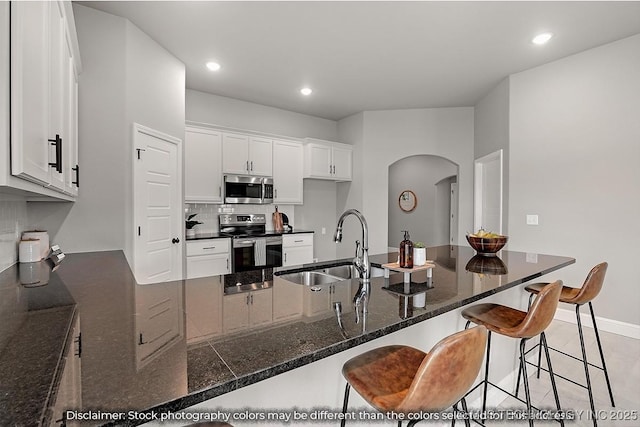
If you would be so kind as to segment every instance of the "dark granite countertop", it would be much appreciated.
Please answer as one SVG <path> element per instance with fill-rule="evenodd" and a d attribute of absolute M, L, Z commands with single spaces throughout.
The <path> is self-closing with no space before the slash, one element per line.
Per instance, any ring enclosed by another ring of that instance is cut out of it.
<path fill-rule="evenodd" d="M 341 332 L 331 309 L 314 317 L 300 316 L 235 333 L 224 333 L 229 318 L 224 308 L 235 299 L 265 296 L 277 302 L 280 292 L 299 291 L 300 287 L 277 277 L 282 273 L 347 264 L 349 259 L 312 264 L 274 272 L 274 287 L 243 294 L 224 295 L 224 276 L 137 286 L 122 251 L 71 254 L 51 277 L 49 286 L 29 290 L 27 303 L 20 285 L 7 286 L 11 273 L 0 275 L 0 290 L 16 297 L 23 309 L 16 309 L 14 304 L 2 303 L 0 330 L 0 373 L 21 371 L 36 363 L 43 365 L 40 384 L 29 384 L 24 403 L 12 403 L 25 425 L 36 424 L 39 412 L 35 408 L 45 405 L 49 381 L 57 365 L 48 360 L 49 344 L 59 353 L 64 347 L 64 329 L 68 330 L 71 317 L 38 319 L 40 312 L 70 309 L 76 303 L 82 322 L 82 410 L 121 411 L 179 410 L 329 356 L 473 302 L 574 263 L 573 258 L 505 251 L 500 252 L 502 275 L 478 274 L 465 270 L 466 266 L 479 271 L 487 265 L 495 269 L 495 262 L 476 259 L 469 247 L 444 246 L 427 249 L 427 257 L 436 263 L 424 308 L 407 307 L 407 297 L 388 291 L 402 283 L 403 274 L 392 274 L 390 279 L 374 278 L 365 332 L 353 322 L 353 316 L 344 316 L 345 335 Z M 347 311 L 358 284 L 357 278 L 338 283 L 344 289 L 342 307 Z M 0 399 L 17 395 L 21 385 L 2 380 Z M 378 266 L 396 259 L 396 253 L 371 256 L 372 265 Z M 413 289 L 427 283 L 426 272 L 412 274 Z M 16 357 L 25 341 L 33 346 L 24 351 L 30 357 Z M 155 310 L 160 310 L 166 318 L 159 324 L 154 323 Z M 49 306 L 30 302 L 50 300 Z M 24 318 L 30 316 L 35 325 L 28 325 Z"/>
<path fill-rule="evenodd" d="M 204 233 L 196 234 L 195 236 L 186 238 L 187 241 L 202 240 L 214 239 L 223 238 L 229 238 L 229 235 L 222 234 L 218 232 L 210 232 L 208 233 Z M 314 230 L 294 229 L 285 231 L 281 231 L 267 230 L 264 235 L 271 235 L 269 236 L 278 235 L 298 234 L 307 233 L 314 233 Z"/>

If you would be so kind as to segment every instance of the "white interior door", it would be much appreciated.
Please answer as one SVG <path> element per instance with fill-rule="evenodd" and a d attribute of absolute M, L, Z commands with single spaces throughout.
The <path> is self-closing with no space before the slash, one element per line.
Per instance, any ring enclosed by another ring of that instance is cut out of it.
<path fill-rule="evenodd" d="M 154 283 L 182 279 L 182 230 L 181 151 L 181 140 L 134 123 L 134 213 L 136 221 L 134 243 L 134 273 L 138 283 Z"/>
<path fill-rule="evenodd" d="M 503 179 L 503 151 L 499 150 L 495 152 L 475 160 L 474 205 L 474 232 L 480 228 L 497 233 L 502 234 Z"/>

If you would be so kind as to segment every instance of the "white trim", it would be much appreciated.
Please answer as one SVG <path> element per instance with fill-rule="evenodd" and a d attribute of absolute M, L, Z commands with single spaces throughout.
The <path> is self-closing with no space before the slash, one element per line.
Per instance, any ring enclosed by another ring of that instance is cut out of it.
<path fill-rule="evenodd" d="M 598 330 L 608 332 L 635 339 L 640 339 L 640 325 L 633 324 L 596 316 L 596 321 L 598 326 Z M 554 319 L 574 324 L 577 324 L 575 310 L 557 309 Z M 581 310 L 581 321 L 584 326 L 591 328 L 593 327 L 588 307 L 583 307 Z"/>
<path fill-rule="evenodd" d="M 482 213 L 480 201 L 481 201 L 483 196 L 481 182 L 482 182 L 483 168 L 484 164 L 497 159 L 499 162 L 499 174 L 500 178 L 499 185 L 499 192 L 500 196 L 499 207 L 499 229 L 496 233 L 503 234 L 503 154 L 503 150 L 499 148 L 499 150 L 474 160 L 474 231 L 479 229 L 482 225 Z"/>

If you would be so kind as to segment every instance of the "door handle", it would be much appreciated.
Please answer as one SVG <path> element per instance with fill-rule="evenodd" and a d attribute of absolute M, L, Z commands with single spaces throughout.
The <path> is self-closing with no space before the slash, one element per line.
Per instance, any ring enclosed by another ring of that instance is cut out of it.
<path fill-rule="evenodd" d="M 246 164 L 246 170 L 249 171 L 249 162 L 247 159 Z"/>
<path fill-rule="evenodd" d="M 73 172 L 74 170 L 76 175 L 76 180 L 74 181 L 72 181 L 72 185 L 76 185 L 77 188 L 79 188 L 79 166 L 77 163 L 76 166 L 72 168 Z"/>
<path fill-rule="evenodd" d="M 180 239 L 178 238 L 173 238 L 172 241 L 173 244 L 176 244 L 180 242 Z"/>
<path fill-rule="evenodd" d="M 253 171 L 253 161 L 251 161 L 250 164 L 250 170 Z"/>
<path fill-rule="evenodd" d="M 51 145 L 55 147 L 55 162 L 50 162 L 49 165 L 55 168 L 58 173 L 62 173 L 62 140 L 59 134 L 56 134 L 55 139 L 48 139 Z"/>

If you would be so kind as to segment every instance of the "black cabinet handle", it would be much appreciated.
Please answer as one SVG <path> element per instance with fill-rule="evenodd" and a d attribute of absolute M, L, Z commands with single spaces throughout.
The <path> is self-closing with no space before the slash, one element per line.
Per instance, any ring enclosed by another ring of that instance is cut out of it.
<path fill-rule="evenodd" d="M 55 162 L 51 163 L 50 161 L 49 165 L 55 168 L 58 173 L 62 173 L 62 140 L 57 133 L 55 139 L 48 139 L 51 145 L 55 146 Z"/>
<path fill-rule="evenodd" d="M 176 244 L 180 242 L 180 239 L 178 238 L 173 238 L 172 241 L 173 244 Z"/>
<path fill-rule="evenodd" d="M 79 188 L 79 166 L 77 163 L 76 166 L 71 169 L 74 171 L 75 171 L 76 177 L 75 181 L 72 181 L 72 185 L 76 185 L 77 188 Z"/>

